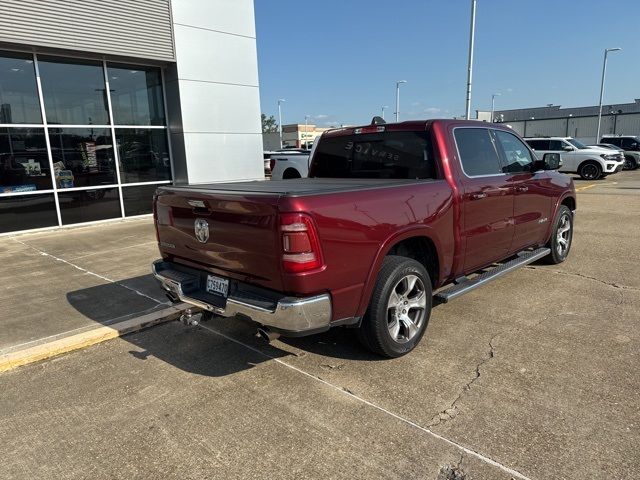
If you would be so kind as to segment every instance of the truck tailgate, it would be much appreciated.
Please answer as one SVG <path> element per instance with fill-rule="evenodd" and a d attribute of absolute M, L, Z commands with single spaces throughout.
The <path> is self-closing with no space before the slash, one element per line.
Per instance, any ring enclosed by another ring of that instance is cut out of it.
<path fill-rule="evenodd" d="M 282 286 L 279 256 L 280 250 L 277 233 L 278 194 L 256 194 L 236 192 L 207 192 L 169 187 L 158 189 L 155 204 L 155 212 L 159 246 L 163 259 L 200 269 L 245 282 L 259 285 L 269 289 L 280 290 Z M 203 235 L 199 240 L 196 235 L 196 220 L 203 231 L 208 229 L 208 238 L 203 242 Z"/>

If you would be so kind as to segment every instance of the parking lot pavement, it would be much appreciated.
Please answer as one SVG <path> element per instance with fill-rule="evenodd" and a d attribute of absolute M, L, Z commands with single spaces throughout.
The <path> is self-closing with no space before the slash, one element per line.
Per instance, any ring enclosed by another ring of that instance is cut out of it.
<path fill-rule="evenodd" d="M 640 197 L 627 191 L 640 188 L 640 171 L 615 175 L 579 192 L 573 249 L 570 258 L 560 266 L 531 265 L 450 303 L 436 307 L 422 343 L 408 356 L 391 361 L 374 358 L 355 344 L 350 331 L 337 329 L 311 338 L 285 339 L 263 346 L 252 336 L 253 326 L 233 319 L 216 319 L 194 329 L 173 322 L 49 361 L 1 374 L 0 425 L 2 467 L 7 478 L 221 478 L 437 478 L 443 467 L 460 467 L 467 479 L 524 478 L 636 478 L 640 466 L 640 383 L 639 368 L 640 256 Z"/>
<path fill-rule="evenodd" d="M 0 261 L 3 267 L 0 285 L 4 305 L 0 312 L 0 356 L 75 333 L 86 331 L 168 308 L 169 304 L 150 273 L 150 264 L 158 255 L 152 220 L 148 218 L 137 220 L 62 230 L 0 237 Z"/>

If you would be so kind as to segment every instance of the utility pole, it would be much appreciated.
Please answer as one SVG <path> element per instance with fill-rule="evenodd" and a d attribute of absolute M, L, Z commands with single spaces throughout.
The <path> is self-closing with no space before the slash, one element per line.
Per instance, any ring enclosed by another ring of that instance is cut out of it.
<path fill-rule="evenodd" d="M 389 108 L 387 107 L 389 106 L 382 106 L 381 109 L 381 117 L 384 121 L 385 117 L 385 109 Z"/>
<path fill-rule="evenodd" d="M 494 93 L 493 95 L 492 93 L 491 109 L 491 113 L 490 122 L 494 123 L 494 116 L 495 98 L 496 96 L 500 96 L 502 94 L 500 93 Z"/>
<path fill-rule="evenodd" d="M 470 36 L 469 42 L 468 63 L 467 89 L 466 98 L 465 119 L 470 120 L 471 102 L 472 83 L 473 65 L 474 44 L 475 30 L 476 8 L 476 0 L 471 0 L 471 13 Z"/>
<path fill-rule="evenodd" d="M 407 81 L 405 80 L 399 80 L 401 81 L 396 81 L 396 104 L 395 121 L 399 123 L 399 115 L 400 89 L 400 84 L 407 83 Z"/>
<path fill-rule="evenodd" d="M 308 149 L 308 123 L 309 115 L 305 115 L 305 149 Z"/>
<path fill-rule="evenodd" d="M 282 115 L 281 104 L 286 101 L 283 99 L 278 99 L 277 103 L 278 105 L 279 125 L 279 133 L 280 149 L 284 148 L 283 147 L 283 142 L 282 121 Z"/>

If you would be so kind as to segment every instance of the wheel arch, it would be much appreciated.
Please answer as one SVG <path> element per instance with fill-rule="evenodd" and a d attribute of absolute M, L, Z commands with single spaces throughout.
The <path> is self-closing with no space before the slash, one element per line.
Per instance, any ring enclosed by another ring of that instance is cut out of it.
<path fill-rule="evenodd" d="M 400 232 L 386 240 L 379 248 L 366 280 L 357 313 L 358 317 L 364 315 L 368 305 L 384 259 L 387 255 L 398 254 L 412 258 L 424 265 L 431 278 L 432 288 L 439 286 L 442 280 L 442 263 L 440 242 L 434 231 L 427 227 L 421 226 Z"/>

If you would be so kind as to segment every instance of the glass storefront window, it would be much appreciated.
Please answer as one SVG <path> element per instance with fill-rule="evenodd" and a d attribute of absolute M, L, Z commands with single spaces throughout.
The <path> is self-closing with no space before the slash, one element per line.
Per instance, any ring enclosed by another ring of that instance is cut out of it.
<path fill-rule="evenodd" d="M 49 227 L 58 225 L 54 195 L 50 194 L 20 195 L 5 197 L 0 197 L 0 233 L 4 233 L 31 229 Z"/>
<path fill-rule="evenodd" d="M 89 190 L 80 190 L 68 192 L 60 192 L 58 195 L 63 225 L 75 224 L 121 217 L 120 201 L 117 187 L 112 188 Z"/>
<path fill-rule="evenodd" d="M 44 130 L 43 128 L 0 128 L 0 193 L 22 192 L 49 189 L 53 188 Z"/>
<path fill-rule="evenodd" d="M 127 183 L 161 181 L 171 179 L 171 170 L 167 142 L 167 135 L 165 129 L 116 129 L 116 136 L 120 165 L 120 173 L 122 182 Z"/>
<path fill-rule="evenodd" d="M 58 189 L 117 184 L 114 155 L 110 129 L 102 128 L 49 128 L 49 136 L 53 160 L 54 176 Z"/>
<path fill-rule="evenodd" d="M 156 190 L 160 185 L 143 185 L 139 186 L 123 187 L 122 190 L 123 200 L 125 212 L 125 216 L 132 216 L 152 213 L 152 206 L 153 196 Z"/>
<path fill-rule="evenodd" d="M 38 96 L 33 56 L 29 54 L 0 52 L 0 123 L 11 124 L 29 123 L 36 124 L 42 123 L 42 118 Z"/>
<path fill-rule="evenodd" d="M 38 63 L 42 86 L 47 122 L 51 124 L 84 125 L 109 125 L 108 109 L 103 67 L 101 62 L 77 60 L 67 61 L 54 57 L 38 56 Z"/>
<path fill-rule="evenodd" d="M 110 87 L 111 101 L 115 125 L 165 125 L 165 117 L 163 104 L 162 83 L 160 69 L 156 67 L 146 67 L 109 64 L 107 68 Z"/>

